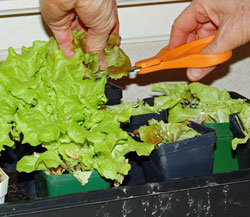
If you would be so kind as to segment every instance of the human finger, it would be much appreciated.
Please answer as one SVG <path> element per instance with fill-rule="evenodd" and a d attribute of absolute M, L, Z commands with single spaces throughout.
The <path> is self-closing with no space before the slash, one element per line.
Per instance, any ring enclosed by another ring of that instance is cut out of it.
<path fill-rule="evenodd" d="M 195 40 L 196 34 L 199 28 L 200 24 L 203 24 L 209 22 L 209 18 L 207 17 L 206 13 L 200 5 L 201 4 L 193 4 L 191 3 L 177 18 L 174 22 L 173 26 L 172 27 L 169 45 L 169 49 L 172 49 L 181 45 L 188 42 Z"/>
<path fill-rule="evenodd" d="M 99 55 L 101 67 L 102 69 L 106 68 L 106 63 L 105 59 L 104 50 L 109 35 L 113 28 L 116 28 L 115 31 L 118 31 L 119 26 L 118 21 L 117 10 L 115 0 L 94 0 L 90 1 L 80 1 L 78 5 L 76 5 L 76 11 L 79 17 L 88 29 L 86 33 L 86 51 L 95 53 Z M 116 23 L 118 26 L 117 28 Z"/>
<path fill-rule="evenodd" d="M 72 32 L 72 24 L 75 18 L 75 14 L 73 10 L 75 2 L 74 0 L 59 0 L 61 1 L 55 0 L 40 0 L 40 6 L 42 15 L 44 20 L 53 33 L 57 41 L 59 46 L 64 52 L 67 57 L 71 57 L 75 54 L 71 50 L 71 44 L 73 39 Z"/>

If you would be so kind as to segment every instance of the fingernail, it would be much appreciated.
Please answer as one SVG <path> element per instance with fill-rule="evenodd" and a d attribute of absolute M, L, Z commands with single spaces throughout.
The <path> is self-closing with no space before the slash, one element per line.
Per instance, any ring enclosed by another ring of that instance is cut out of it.
<path fill-rule="evenodd" d="M 68 58 L 71 58 L 76 54 L 72 51 L 64 51 L 65 56 Z"/>
<path fill-rule="evenodd" d="M 189 69 L 187 71 L 187 75 L 189 79 L 189 80 L 194 81 L 196 81 L 200 79 L 202 74 L 202 71 L 200 69 L 194 68 Z"/>
<path fill-rule="evenodd" d="M 100 68 L 101 70 L 105 70 L 108 66 L 106 62 L 106 59 L 104 53 L 100 53 L 98 54 L 99 56 Z"/>
<path fill-rule="evenodd" d="M 105 60 L 106 59 L 101 59 L 100 62 L 100 68 L 101 70 L 105 70 L 108 66 Z"/>

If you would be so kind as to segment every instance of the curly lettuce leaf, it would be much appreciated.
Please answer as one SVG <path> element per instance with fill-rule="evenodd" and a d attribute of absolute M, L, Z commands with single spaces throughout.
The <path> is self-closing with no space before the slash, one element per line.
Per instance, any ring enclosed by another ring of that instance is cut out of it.
<path fill-rule="evenodd" d="M 22 54 L 17 54 L 13 48 L 9 48 L 9 54 L 7 58 L 0 66 L 1 75 L 0 78 L 0 84 L 7 90 L 16 98 L 21 100 L 26 103 L 30 104 L 35 103 L 34 98 L 36 94 L 36 90 L 40 84 L 41 78 L 38 74 L 39 69 L 45 66 L 45 60 L 47 42 L 35 41 L 32 47 L 28 48 L 24 47 L 22 49 Z"/>
<path fill-rule="evenodd" d="M 100 121 L 93 124 L 90 130 L 91 133 L 97 133 L 99 132 L 112 137 L 115 141 L 119 141 L 125 139 L 129 138 L 128 137 L 127 133 L 120 128 L 120 124 L 119 120 L 117 116 L 104 111 L 100 111 L 100 113 L 103 113 L 103 117 Z"/>
<path fill-rule="evenodd" d="M 178 104 L 180 99 L 178 97 L 170 96 L 172 97 L 166 96 L 159 96 L 154 98 L 154 112 L 158 112 L 162 110 L 166 110 L 167 109 L 172 108 L 176 105 Z"/>
<path fill-rule="evenodd" d="M 154 98 L 154 105 L 150 105 L 140 100 L 138 100 L 134 102 L 125 103 L 112 106 L 107 106 L 103 107 L 104 110 L 111 113 L 118 115 L 120 118 L 120 122 L 128 122 L 130 121 L 130 117 L 136 115 L 140 115 L 152 113 L 158 113 L 163 110 L 174 107 L 179 101 L 179 99 L 174 97 L 163 96 L 159 96 Z"/>
<path fill-rule="evenodd" d="M 133 109 L 132 106 L 127 106 L 126 107 L 127 103 L 125 104 L 120 104 L 112 106 L 106 106 L 106 105 L 101 107 L 101 109 L 105 110 L 106 112 L 114 114 L 118 117 L 119 122 L 123 123 L 128 122 L 130 121 L 130 117 L 131 117 L 133 113 Z"/>
<path fill-rule="evenodd" d="M 71 139 L 71 140 L 75 142 L 75 143 L 84 144 L 86 140 L 87 140 L 94 143 L 98 142 L 102 142 L 105 136 L 98 132 L 93 133 L 77 123 L 78 122 L 72 121 L 68 123 L 67 132 L 67 133 Z"/>
<path fill-rule="evenodd" d="M 236 150 L 238 145 L 241 144 L 246 144 L 246 143 L 250 138 L 250 134 L 248 134 L 243 138 L 234 138 L 232 141 L 232 149 L 235 150 Z"/>
<path fill-rule="evenodd" d="M 25 156 L 18 161 L 17 166 L 17 171 L 20 172 L 29 172 L 42 170 L 47 171 L 48 171 L 49 168 L 51 172 L 52 171 L 56 174 L 57 174 L 55 169 L 56 169 L 60 166 L 64 168 L 66 166 L 65 165 L 58 154 L 52 151 L 46 151 L 40 154 L 36 154 L 27 156 Z"/>
<path fill-rule="evenodd" d="M 22 103 L 21 101 L 17 99 L 6 91 L 4 87 L 0 84 L 0 104 L 0 121 L 2 121 L 6 123 L 10 123 L 14 118 L 14 116 L 17 110 L 19 104 L 23 104 Z"/>
<path fill-rule="evenodd" d="M 88 183 L 88 181 L 92 173 L 92 171 L 83 171 L 85 172 L 79 171 L 74 171 L 73 174 L 82 185 L 83 186 Z"/>
<path fill-rule="evenodd" d="M 127 140 L 124 144 L 120 145 L 117 145 L 113 151 L 114 154 L 117 155 L 125 155 L 130 152 L 136 152 L 138 156 L 149 156 L 150 154 L 154 149 L 154 145 L 150 144 L 152 143 L 147 142 L 141 143 L 143 142 L 137 142 L 137 141 L 133 139 L 129 136 Z"/>
<path fill-rule="evenodd" d="M 244 128 L 244 133 L 247 134 L 250 132 L 250 104 L 248 103 L 244 104 L 244 105 L 239 115 L 240 118 L 243 124 Z"/>
<path fill-rule="evenodd" d="M 107 46 L 105 49 L 106 61 L 108 65 L 108 67 L 106 70 L 110 78 L 115 79 L 119 79 L 129 74 L 127 73 L 131 71 L 131 63 L 129 58 L 122 49 L 117 46 L 115 46 L 111 49 L 110 50 Z"/>
<path fill-rule="evenodd" d="M 96 168 L 100 174 L 102 176 L 112 180 L 119 180 L 119 174 L 127 175 L 129 170 L 131 169 L 131 165 L 127 163 L 127 162 L 124 156 L 120 156 L 120 157 L 115 159 L 111 157 L 109 156 L 111 155 L 100 155 L 96 160 Z"/>
<path fill-rule="evenodd" d="M 190 127 L 188 126 L 189 122 L 177 123 L 165 123 L 162 121 L 157 121 L 153 119 L 152 119 L 148 121 L 149 125 L 150 126 L 144 126 L 140 127 L 138 131 L 140 136 L 140 139 L 143 141 L 148 142 L 152 144 L 157 145 L 161 143 L 167 143 L 188 139 L 197 136 L 202 135 Z"/>
<path fill-rule="evenodd" d="M 208 104 L 215 101 L 224 101 L 231 100 L 230 94 L 225 90 L 221 91 L 217 88 L 209 86 L 196 82 L 189 84 L 189 88 L 191 93 L 195 97 L 199 99 L 200 103 L 204 104 Z"/>
<path fill-rule="evenodd" d="M 123 115 L 127 118 L 126 119 L 130 118 L 133 115 L 138 115 L 151 113 L 155 112 L 157 113 L 162 110 L 159 106 L 156 106 L 156 108 L 153 106 L 149 106 L 151 105 L 147 104 L 140 100 L 136 100 L 138 101 L 132 102 L 111 106 L 107 106 L 104 108 L 107 112 L 116 113 L 119 115 Z M 156 109 L 160 108 L 159 109 L 159 110 Z"/>
<path fill-rule="evenodd" d="M 110 78 L 117 79 L 121 78 L 128 75 L 128 73 L 131 69 L 131 63 L 129 58 L 126 54 L 120 47 L 121 37 L 113 33 L 109 37 L 104 50 L 105 52 L 105 58 L 108 66 L 106 70 L 100 70 L 99 58 L 98 55 L 90 52 L 87 54 L 85 49 L 86 43 L 86 36 L 83 30 L 76 31 L 78 30 L 73 30 L 73 37 L 74 39 L 72 45 L 72 50 L 76 52 L 79 48 L 82 52 L 82 59 L 87 69 L 85 75 L 88 79 L 92 77 L 97 78 L 109 76 Z"/>
<path fill-rule="evenodd" d="M 20 108 L 18 113 L 15 116 L 16 129 L 20 132 L 24 133 L 23 134 L 23 139 L 22 144 L 28 143 L 33 146 L 35 146 L 39 145 L 43 142 L 49 142 L 54 141 L 59 139 L 60 133 L 60 129 L 57 125 L 57 123 L 47 112 L 43 110 L 45 108 L 39 108 L 35 107 L 31 109 L 32 108 L 23 107 L 25 108 Z"/>
<path fill-rule="evenodd" d="M 198 123 L 207 122 L 207 116 L 203 110 L 202 109 L 184 108 L 183 107 L 181 104 L 177 104 L 176 106 L 170 109 L 169 108 L 168 122 L 172 123 L 176 123 L 181 122 L 187 120 L 192 120 Z"/>
<path fill-rule="evenodd" d="M 74 30 L 72 31 L 73 37 L 72 48 L 70 48 L 74 51 L 78 48 L 80 48 L 83 52 L 87 52 L 85 51 L 86 41 L 86 36 L 83 30 Z"/>
<path fill-rule="evenodd" d="M 35 166 L 37 159 L 37 157 L 33 155 L 28 155 L 30 156 L 25 156 L 20 159 L 17 163 L 17 164 L 16 168 L 18 172 L 24 172 L 29 173 L 37 170 L 37 168 Z M 42 171 L 42 169 L 46 170 L 46 169 L 44 166 L 43 168 L 39 168 L 39 170 L 41 169 Z"/>
<path fill-rule="evenodd" d="M 184 94 L 187 93 L 188 89 L 187 88 L 187 84 L 183 83 L 178 83 L 172 84 L 164 82 L 160 82 L 162 83 L 156 83 L 152 84 L 152 91 L 155 92 L 163 93 L 164 95 L 168 96 L 175 95 L 173 96 L 183 97 Z"/>
<path fill-rule="evenodd" d="M 11 130 L 12 132 L 12 126 L 13 128 L 12 124 L 9 124 L 5 122 L 0 120 L 1 129 L 0 140 L 0 152 L 4 150 L 5 150 L 4 146 L 14 147 L 14 141 L 11 140 L 10 135 Z"/>

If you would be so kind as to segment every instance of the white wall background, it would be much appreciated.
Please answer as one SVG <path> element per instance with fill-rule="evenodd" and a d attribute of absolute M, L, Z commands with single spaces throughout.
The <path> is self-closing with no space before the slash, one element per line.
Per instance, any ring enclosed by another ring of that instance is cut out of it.
<path fill-rule="evenodd" d="M 149 0 L 118 0 L 118 10 L 120 21 L 120 33 L 123 39 L 122 44 L 122 48 L 130 57 L 133 64 L 137 61 L 141 59 L 147 58 L 155 54 L 164 46 L 168 44 L 169 36 L 171 30 L 171 26 L 174 20 L 189 3 L 189 1 Z M 48 40 L 50 33 L 48 29 L 44 26 L 39 10 L 39 0 L 0 0 L 0 27 L 1 31 L 0 38 L 0 58 L 3 59 L 6 57 L 8 47 L 14 47 L 18 52 L 22 45 L 30 46 L 34 40 Z M 231 60 L 221 65 L 201 82 L 207 84 L 218 87 L 220 89 L 225 89 L 238 92 L 250 99 L 250 44 L 248 44 L 234 51 L 233 56 Z M 138 76 L 134 79 L 124 78 L 117 81 L 112 81 L 124 88 L 124 101 L 131 101 L 140 98 L 148 97 L 151 93 L 151 83 L 164 81 L 173 82 L 187 82 L 184 69 L 178 70 L 168 70 L 149 74 L 142 76 Z"/>

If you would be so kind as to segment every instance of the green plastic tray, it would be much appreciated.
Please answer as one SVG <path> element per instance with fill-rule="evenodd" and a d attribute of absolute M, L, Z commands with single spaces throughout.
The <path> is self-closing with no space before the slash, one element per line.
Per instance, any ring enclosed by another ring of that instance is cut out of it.
<path fill-rule="evenodd" d="M 39 171 L 35 176 L 35 182 L 37 194 L 38 197 L 46 197 L 63 195 L 81 192 L 93 191 L 95 190 L 106 189 L 111 187 L 111 182 L 108 181 L 101 177 L 97 171 L 93 171 L 89 179 L 88 183 L 83 186 L 81 184 L 72 174 L 68 174 L 58 175 L 55 176 L 49 175 L 42 171 Z"/>
<path fill-rule="evenodd" d="M 217 135 L 216 142 L 216 147 L 214 151 L 214 158 L 213 171 L 214 175 L 216 173 L 232 171 L 240 169 L 239 168 L 239 167 L 237 159 L 236 154 L 232 149 L 231 142 L 233 138 L 232 132 L 231 131 L 229 127 L 229 122 L 224 122 L 226 123 L 203 123 L 203 125 L 216 129 L 216 137 Z"/>

